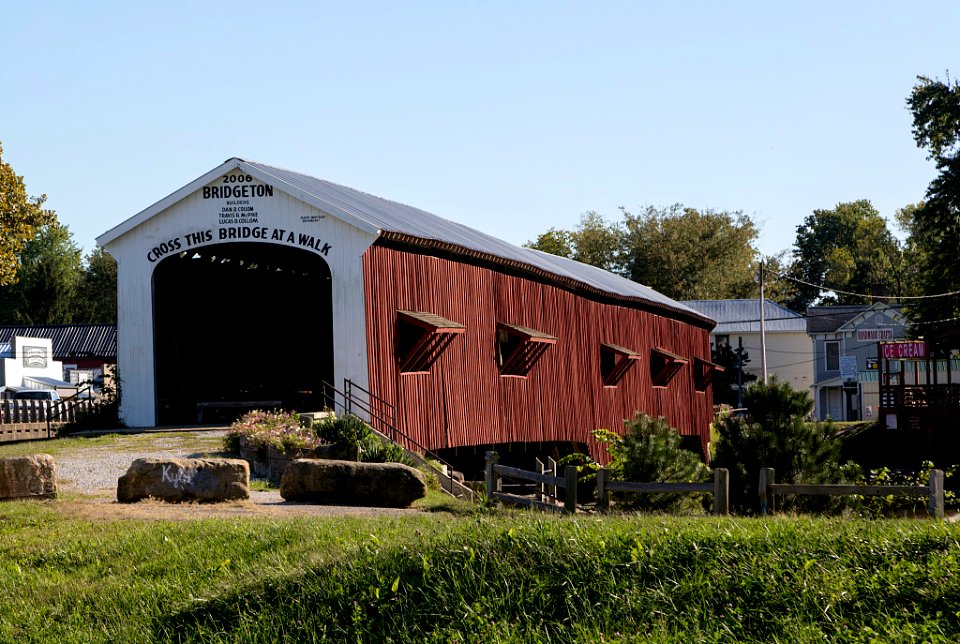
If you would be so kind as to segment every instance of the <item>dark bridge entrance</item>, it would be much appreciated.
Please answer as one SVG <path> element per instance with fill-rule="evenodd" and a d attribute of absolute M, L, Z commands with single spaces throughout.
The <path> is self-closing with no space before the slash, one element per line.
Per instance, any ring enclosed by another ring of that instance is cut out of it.
<path fill-rule="evenodd" d="M 263 243 L 232 243 L 207 246 L 162 260 L 153 276 L 154 333 L 158 424 L 183 424 L 231 421 L 252 406 L 278 406 L 299 411 L 321 410 L 325 405 L 321 382 L 333 382 L 332 298 L 330 269 L 324 260 L 310 251 Z"/>

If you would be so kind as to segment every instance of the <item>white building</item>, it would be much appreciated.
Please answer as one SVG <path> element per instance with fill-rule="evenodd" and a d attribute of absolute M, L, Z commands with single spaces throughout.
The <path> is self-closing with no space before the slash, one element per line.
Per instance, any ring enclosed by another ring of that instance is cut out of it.
<path fill-rule="evenodd" d="M 17 391 L 29 389 L 69 390 L 69 393 L 74 393 L 76 388 L 68 382 L 63 381 L 63 363 L 53 359 L 52 343 L 51 339 L 17 336 L 13 336 L 9 342 L 0 343 L 0 379 L 4 394 L 8 396 Z"/>
<path fill-rule="evenodd" d="M 813 361 L 812 346 L 804 316 L 767 299 L 764 305 L 764 319 L 767 369 L 768 375 L 775 375 L 779 381 L 789 383 L 794 389 L 806 391 L 813 385 Z M 750 360 L 744 367 L 744 372 L 754 374 L 762 381 L 762 357 L 760 337 L 760 299 L 703 300 L 684 301 L 685 305 L 718 322 L 711 334 L 711 344 L 724 343 L 735 349 L 742 345 Z"/>

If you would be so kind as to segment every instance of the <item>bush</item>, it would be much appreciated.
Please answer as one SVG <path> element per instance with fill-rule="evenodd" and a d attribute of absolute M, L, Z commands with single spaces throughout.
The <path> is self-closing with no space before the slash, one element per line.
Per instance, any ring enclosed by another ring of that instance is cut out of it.
<path fill-rule="evenodd" d="M 813 401 L 806 392 L 793 390 L 789 385 L 772 378 L 768 384 L 756 383 L 743 396 L 750 418 L 730 417 L 721 419 L 717 425 L 718 439 L 713 466 L 727 468 L 730 472 L 730 507 L 741 512 L 755 512 L 759 507 L 757 488 L 760 468 L 774 468 L 777 483 L 835 483 L 842 478 L 839 462 L 841 444 L 831 423 L 806 423 L 805 419 L 813 409 Z M 804 499 L 801 507 L 808 509 L 826 504 L 823 499 L 813 497 Z"/>
<path fill-rule="evenodd" d="M 709 475 L 709 470 L 701 461 L 698 455 L 682 447 L 680 434 L 662 417 L 655 419 L 638 411 L 633 418 L 625 422 L 626 431 L 622 437 L 606 429 L 593 432 L 598 441 L 606 444 L 611 459 L 606 468 L 614 479 L 638 482 L 697 482 L 705 480 Z M 675 511 L 699 507 L 701 502 L 697 495 L 682 493 L 659 493 L 655 494 L 618 494 L 617 499 L 622 506 L 649 511 Z"/>
<path fill-rule="evenodd" d="M 870 517 L 878 517 L 902 514 L 922 513 L 927 510 L 928 496 L 912 497 L 890 495 L 885 497 L 863 496 L 853 496 L 846 499 L 846 507 L 858 514 Z M 864 473 L 859 466 L 851 463 L 844 467 L 849 477 L 855 484 L 869 485 L 892 485 L 925 486 L 929 485 L 930 475 L 935 466 L 932 461 L 923 461 L 918 471 L 893 470 L 884 467 Z M 946 510 L 956 510 L 960 505 L 960 501 L 953 490 L 947 489 L 944 492 L 944 502 Z M 957 466 L 944 468 L 944 481 L 947 487 L 952 483 L 958 470 Z"/>
<path fill-rule="evenodd" d="M 403 449 L 399 445 L 382 439 L 361 419 L 354 415 L 349 414 L 337 417 L 330 416 L 314 424 L 317 435 L 322 439 L 341 448 L 356 448 L 360 461 L 380 463 L 387 462 L 395 462 L 407 465 L 412 465 L 412 461 L 405 455 Z"/>
<path fill-rule="evenodd" d="M 352 414 L 347 414 L 342 416 L 328 416 L 314 423 L 313 427 L 317 435 L 326 442 L 340 447 L 359 446 L 372 435 L 372 431 L 362 419 Z"/>

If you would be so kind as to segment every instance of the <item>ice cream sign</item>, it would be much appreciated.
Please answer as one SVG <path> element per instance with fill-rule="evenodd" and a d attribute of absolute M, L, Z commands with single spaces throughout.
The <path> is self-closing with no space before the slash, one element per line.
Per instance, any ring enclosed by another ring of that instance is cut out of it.
<path fill-rule="evenodd" d="M 927 345 L 925 341 L 904 341 L 902 342 L 881 342 L 881 349 L 882 357 L 889 360 L 926 358 L 927 354 Z"/>

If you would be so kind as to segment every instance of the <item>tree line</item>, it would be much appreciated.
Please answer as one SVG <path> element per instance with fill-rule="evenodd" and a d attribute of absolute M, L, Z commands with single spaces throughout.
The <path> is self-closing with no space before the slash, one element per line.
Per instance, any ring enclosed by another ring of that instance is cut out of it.
<path fill-rule="evenodd" d="M 66 226 L 58 222 L 55 212 L 44 208 L 45 196 L 29 197 L 23 179 L 3 159 L 3 151 L 0 145 L 0 325 L 35 325 L 81 323 L 117 323 L 117 268 L 115 260 L 101 248 L 97 247 L 85 257 Z"/>
<path fill-rule="evenodd" d="M 765 296 L 800 313 L 813 304 L 865 304 L 874 296 L 905 299 L 960 291 L 960 174 L 960 83 L 919 77 L 906 103 L 912 114 L 914 140 L 935 161 L 938 173 L 921 200 L 897 210 L 894 220 L 907 236 L 903 243 L 893 235 L 886 220 L 868 199 L 859 199 L 812 211 L 797 228 L 793 248 L 765 257 L 756 248 L 759 226 L 744 212 L 700 210 L 679 204 L 663 207 L 648 206 L 636 214 L 622 207 L 613 221 L 595 212 L 584 213 L 575 229 L 550 228 L 526 246 L 594 265 L 641 283 L 677 300 L 749 298 L 758 296 L 758 269 L 761 262 L 765 265 Z M 914 319 L 939 329 L 960 315 L 960 296 L 905 300 Z"/>

